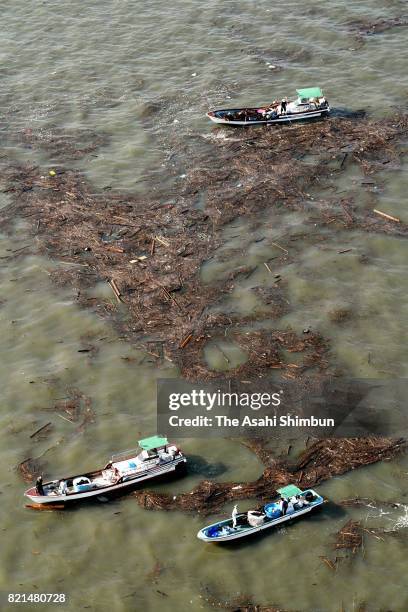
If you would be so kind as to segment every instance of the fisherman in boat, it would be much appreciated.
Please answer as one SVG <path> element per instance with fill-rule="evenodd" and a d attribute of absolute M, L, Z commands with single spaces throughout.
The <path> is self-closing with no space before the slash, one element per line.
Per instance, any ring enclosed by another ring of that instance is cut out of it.
<path fill-rule="evenodd" d="M 287 99 L 285 98 L 281 100 L 281 114 L 286 114 L 287 106 Z"/>
<path fill-rule="evenodd" d="M 304 503 L 303 499 L 301 498 L 299 494 L 297 494 L 291 498 L 291 500 L 296 510 L 300 509 L 303 507 Z"/>
<path fill-rule="evenodd" d="M 233 528 L 236 528 L 237 524 L 238 509 L 236 504 L 235 504 L 232 512 L 232 516 Z"/>
<path fill-rule="evenodd" d="M 59 494 L 62 495 L 66 495 L 67 493 L 67 484 L 65 480 L 61 480 L 59 484 L 58 491 Z"/>
<path fill-rule="evenodd" d="M 280 508 L 282 515 L 282 516 L 286 515 L 288 508 L 288 500 L 284 497 L 282 497 L 280 501 Z"/>
<path fill-rule="evenodd" d="M 270 119 L 276 117 L 278 113 L 278 109 L 279 103 L 277 100 L 274 100 L 266 109 L 264 114 L 267 119 Z"/>
<path fill-rule="evenodd" d="M 43 480 L 41 475 L 37 478 L 36 483 L 36 490 L 38 495 L 43 496 L 45 495 L 45 493 L 43 485 Z"/>

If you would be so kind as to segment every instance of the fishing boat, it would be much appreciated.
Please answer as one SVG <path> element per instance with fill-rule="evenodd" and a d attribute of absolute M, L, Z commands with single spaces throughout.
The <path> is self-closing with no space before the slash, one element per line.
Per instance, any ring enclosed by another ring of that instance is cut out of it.
<path fill-rule="evenodd" d="M 214 110 L 206 113 L 210 120 L 216 123 L 235 126 L 244 126 L 266 124 L 290 123 L 295 121 L 325 117 L 329 115 L 330 111 L 329 104 L 322 91 L 319 87 L 311 87 L 297 90 L 297 98 L 291 101 L 287 100 L 286 98 L 281 101 L 276 100 L 270 104 L 265 105 L 255 108 L 249 108 L 227 109 Z"/>
<path fill-rule="evenodd" d="M 54 504 L 58 505 L 101 497 L 110 496 L 114 494 L 121 494 L 143 482 L 178 471 L 185 467 L 186 458 L 177 446 L 168 443 L 167 437 L 153 436 L 142 440 L 138 442 L 140 448 L 113 455 L 111 459 L 103 469 L 54 480 L 43 483 L 41 478 L 37 479 L 36 485 L 25 492 L 25 496 L 29 498 L 35 505 Z"/>
<path fill-rule="evenodd" d="M 225 542 L 249 536 L 300 517 L 309 513 L 324 503 L 324 499 L 311 488 L 303 491 L 293 484 L 277 490 L 282 499 L 268 503 L 260 510 L 254 510 L 234 515 L 229 519 L 218 522 L 205 527 L 198 532 L 197 537 L 206 542 Z M 287 509 L 282 509 L 282 500 L 287 502 Z"/>

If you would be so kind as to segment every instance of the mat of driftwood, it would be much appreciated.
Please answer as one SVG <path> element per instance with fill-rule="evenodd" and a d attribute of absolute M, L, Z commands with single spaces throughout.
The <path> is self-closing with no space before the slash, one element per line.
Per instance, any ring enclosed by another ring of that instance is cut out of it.
<path fill-rule="evenodd" d="M 268 319 L 268 310 L 276 315 L 287 310 L 284 283 L 264 296 L 266 309 L 243 318 L 233 314 L 225 315 L 218 306 L 233 289 L 237 279 L 253 272 L 249 267 L 233 268 L 227 279 L 203 287 L 200 276 L 201 265 L 214 255 L 222 240 L 221 229 L 236 217 L 258 224 L 260 212 L 267 210 L 276 215 L 288 210 L 300 210 L 305 216 L 305 232 L 315 231 L 317 241 L 328 241 L 344 230 L 379 232 L 401 236 L 407 236 L 408 225 L 392 215 L 382 216 L 375 203 L 362 205 L 353 198 L 352 192 L 311 201 L 308 189 L 328 183 L 351 163 L 359 165 L 371 185 L 377 172 L 398 167 L 402 153 L 400 144 L 408 133 L 408 117 L 402 114 L 375 121 L 357 114 L 350 117 L 333 117 L 326 121 L 273 129 L 240 130 L 229 136 L 208 140 L 204 152 L 190 154 L 190 168 L 181 186 L 171 192 L 140 196 L 95 190 L 80 171 L 60 166 L 55 174 L 36 166 L 1 163 L 0 177 L 4 190 L 10 196 L 10 205 L 1 210 L 0 228 L 11 231 L 16 216 L 30 221 L 40 251 L 59 261 L 72 264 L 58 269 L 53 275 L 58 284 L 73 284 L 78 290 L 78 302 L 96 309 L 100 315 L 113 318 L 123 336 L 145 349 L 157 360 L 168 359 L 179 366 L 182 377 L 192 379 L 218 376 L 203 359 L 203 349 L 209 339 L 228 333 L 230 340 L 242 346 L 249 356 L 246 363 L 228 372 L 229 377 L 256 377 L 273 368 L 281 371 L 282 377 L 301 377 L 311 368 L 326 368 L 325 349 L 328 345 L 318 333 L 312 332 L 306 338 L 288 330 L 262 331 L 242 334 L 242 326 L 256 320 Z M 76 159 L 96 149 L 105 140 L 97 135 L 63 134 L 59 130 L 36 133 L 31 129 L 22 134 L 21 139 L 59 159 Z M 291 243 L 270 243 L 276 251 L 275 265 L 302 257 L 301 249 L 296 249 L 292 238 Z M 88 295 L 86 289 L 102 279 L 110 284 L 113 301 Z M 287 351 L 306 355 L 297 368 L 290 368 Z M 196 205 L 199 195 L 206 194 L 203 210 Z M 333 317 L 346 321 L 347 317 L 334 313 Z M 83 141 L 82 145 L 74 146 L 75 137 Z"/>
<path fill-rule="evenodd" d="M 276 493 L 277 489 L 292 482 L 303 489 L 315 486 L 326 480 L 363 466 L 390 459 L 406 447 L 403 439 L 396 440 L 380 437 L 366 437 L 368 438 L 326 439 L 315 442 L 301 454 L 296 462 L 291 465 L 288 460 L 276 458 L 265 441 L 257 440 L 246 441 L 245 444 L 253 450 L 264 464 L 265 468 L 262 474 L 257 480 L 250 482 L 216 482 L 206 479 L 189 492 L 173 495 L 153 491 L 139 490 L 133 493 L 140 505 L 151 510 L 179 510 L 204 514 L 214 513 L 228 502 L 251 498 L 263 501 L 270 500 Z"/>

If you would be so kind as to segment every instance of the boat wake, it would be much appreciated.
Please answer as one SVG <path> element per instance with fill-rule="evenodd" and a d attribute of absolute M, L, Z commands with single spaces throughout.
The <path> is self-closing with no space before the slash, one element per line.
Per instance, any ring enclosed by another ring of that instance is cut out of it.
<path fill-rule="evenodd" d="M 392 531 L 397 531 L 408 528 L 408 505 L 406 505 L 400 504 L 401 509 L 403 510 L 403 514 L 397 519 L 393 527 Z"/>

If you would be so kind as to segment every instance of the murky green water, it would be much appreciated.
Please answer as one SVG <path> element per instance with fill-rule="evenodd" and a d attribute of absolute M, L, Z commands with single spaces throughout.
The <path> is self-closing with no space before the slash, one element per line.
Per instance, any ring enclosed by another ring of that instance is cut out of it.
<path fill-rule="evenodd" d="M 58 263 L 29 255 L 15 260 L 0 259 L 0 375 L 2 394 L 0 413 L 1 506 L 0 590 L 19 592 L 67 592 L 70 610 L 196 610 L 210 608 L 202 597 L 205 585 L 222 597 L 250 593 L 256 602 L 309 611 L 357 610 L 363 600 L 369 610 L 407 610 L 406 545 L 402 538 L 367 539 L 363 553 L 333 573 L 318 556 L 330 556 L 332 536 L 351 516 L 387 528 L 408 526 L 406 504 L 386 514 L 374 509 L 345 510 L 331 509 L 266 537 L 231 548 L 204 546 L 194 536 L 204 522 L 198 517 L 144 512 L 131 497 L 66 512 L 32 512 L 25 509 L 22 494 L 25 486 L 14 467 L 25 458 L 42 456 L 52 476 L 102 465 L 112 452 L 132 447 L 138 438 L 155 430 L 155 381 L 158 376 L 177 376 L 170 362 L 158 371 L 145 355 L 125 344 L 96 314 L 78 310 L 75 290 L 56 290 L 48 274 Z M 404 2 L 368 0 L 359 2 L 311 1 L 302 6 L 292 0 L 277 4 L 239 0 L 220 3 L 177 0 L 169 5 L 160 0 L 143 5 L 126 0 L 109 2 L 48 1 L 32 3 L 17 0 L 2 5 L 3 34 L 0 41 L 1 118 L 3 133 L 43 127 L 84 128 L 109 135 L 109 144 L 77 163 L 98 186 L 132 190 L 178 185 L 170 176 L 174 166 L 183 174 L 183 157 L 175 155 L 174 142 L 183 138 L 199 150 L 213 130 L 203 115 L 209 106 L 251 104 L 292 92 L 297 85 L 320 84 L 333 105 L 356 109 L 367 106 L 374 115 L 383 116 L 407 97 L 407 29 L 398 28 L 368 39 L 360 49 L 345 26 L 352 19 L 393 17 L 402 13 Z M 203 269 L 203 283 L 222 277 L 239 264 L 257 265 L 257 271 L 247 280 L 238 282 L 224 309 L 244 314 L 264 307 L 251 290 L 255 286 L 272 286 L 274 273 L 280 273 L 288 287 L 289 311 L 276 325 L 318 329 L 332 339 L 333 359 L 355 377 L 407 377 L 406 330 L 408 322 L 405 242 L 397 238 L 347 233 L 320 243 L 314 230 L 299 244 L 287 238 L 305 228 L 302 214 L 263 214 L 255 234 L 240 220 L 225 230 L 227 243 Z M 255 479 L 262 468 L 252 454 L 233 441 L 185 440 L 185 453 L 206 458 L 208 467 L 193 458 L 191 472 L 184 480 L 159 487 L 173 492 L 187 490 L 206 475 L 225 480 Z M 359 495 L 407 503 L 408 462 L 404 458 L 345 475 L 320 487 L 332 501 Z M 406 171 L 383 172 L 377 207 L 406 220 Z M 93 400 L 94 420 L 82 432 L 51 409 L 75 388 Z M 208 347 L 206 358 L 223 370 L 246 357 L 229 343 Z M 56 166 L 45 154 L 9 141 L 8 157 Z M 0 236 L 0 257 L 31 243 L 22 224 L 17 224 L 13 239 Z M 274 266 L 274 242 L 303 253 L 301 262 Z M 340 192 L 362 177 L 352 167 L 333 186 Z M 349 310 L 353 317 L 342 324 L 334 323 L 330 314 L 336 307 Z M 52 428 L 47 436 L 30 438 L 32 433 L 51 420 Z M 216 258 L 231 247 L 236 255 L 218 263 Z M 367 190 L 361 187 L 357 201 L 367 203 Z M 91 353 L 77 353 L 88 346 L 95 347 Z"/>

